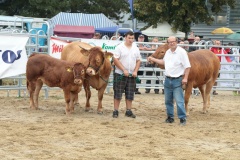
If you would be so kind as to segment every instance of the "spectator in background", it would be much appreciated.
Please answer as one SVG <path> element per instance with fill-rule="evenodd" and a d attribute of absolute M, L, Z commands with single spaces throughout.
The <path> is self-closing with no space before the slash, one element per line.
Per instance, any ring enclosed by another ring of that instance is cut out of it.
<path fill-rule="evenodd" d="M 181 44 L 180 47 L 184 48 L 184 41 L 182 40 L 180 40 L 178 44 Z"/>
<path fill-rule="evenodd" d="M 151 51 L 152 50 L 151 46 L 147 44 L 142 43 L 137 45 L 140 50 L 147 51 Z M 145 36 L 141 34 L 140 36 L 139 34 L 138 41 L 139 42 L 144 42 L 145 37 L 143 37 Z"/>
<path fill-rule="evenodd" d="M 214 43 L 214 45 L 219 46 L 219 47 L 212 47 L 210 50 L 217 55 L 220 54 L 228 54 L 225 49 L 220 47 L 221 46 L 221 44 L 220 40 L 215 40 Z M 222 58 L 226 58 L 227 62 L 231 62 L 231 61 L 230 57 L 226 57 L 218 56 L 220 63 L 222 60 Z M 219 94 L 215 91 L 217 90 L 213 90 L 213 94 L 212 92 L 213 95 L 217 95 Z M 214 86 L 217 86 L 217 82 L 215 82 Z M 220 72 L 218 76 L 219 78 L 220 74 Z"/>
<path fill-rule="evenodd" d="M 96 32 L 93 37 L 92 39 L 101 39 L 101 34 L 97 32 Z"/>
<path fill-rule="evenodd" d="M 201 40 L 200 37 L 196 36 L 194 39 L 193 45 L 197 45 L 200 41 Z M 189 46 L 189 52 L 193 51 L 198 50 L 199 47 L 195 46 L 191 46 L 190 48 Z"/>
<path fill-rule="evenodd" d="M 195 38 L 194 33 L 192 30 L 189 34 L 188 38 L 190 39 L 194 39 Z"/>
<path fill-rule="evenodd" d="M 189 46 L 186 45 L 189 45 L 189 41 L 187 40 L 185 40 L 184 43 L 186 46 L 184 46 L 184 48 L 188 53 L 189 51 Z"/>
<path fill-rule="evenodd" d="M 184 48 L 188 53 L 189 50 L 189 46 L 185 46 L 185 45 L 189 45 L 189 44 L 188 40 L 183 41 L 185 40 L 183 40 L 178 43 L 182 45 L 180 47 Z"/>
<path fill-rule="evenodd" d="M 228 54 L 226 50 L 225 49 L 221 47 L 221 43 L 220 40 L 215 40 L 214 42 L 214 46 L 215 45 L 220 47 L 211 47 L 213 48 L 209 49 L 217 55 L 218 54 Z M 227 62 L 231 62 L 231 61 L 230 57 L 225 56 L 227 57 L 226 58 Z M 222 60 L 220 59 L 224 58 L 222 56 L 218 56 L 220 63 Z"/>
<path fill-rule="evenodd" d="M 147 44 L 142 43 L 137 45 L 140 51 L 151 51 L 152 50 L 151 46 Z M 144 42 L 145 37 L 143 36 L 145 35 L 140 34 L 138 37 L 138 42 Z M 135 94 L 141 94 L 141 91 L 140 93 L 139 88 L 136 87 Z M 142 53 L 142 57 L 143 59 L 147 57 L 146 54 Z M 138 75 L 143 75 L 143 71 L 138 71 Z M 144 66 L 145 64 L 146 63 L 141 63 L 141 66 Z M 138 82 L 138 83 L 142 83 L 140 82 L 142 81 Z"/>
<path fill-rule="evenodd" d="M 159 71 L 157 72 L 150 71 L 146 71 L 146 75 L 149 76 L 160 76 L 160 72 Z M 146 62 L 145 67 L 156 67 L 155 65 L 157 64 L 152 64 L 148 62 Z M 151 48 L 154 52 L 158 47 L 158 45 L 154 44 L 153 45 L 152 43 Z M 158 37 L 154 37 L 152 40 L 153 43 L 158 43 Z M 146 88 L 145 91 L 145 93 L 150 93 L 151 88 L 150 90 L 150 88 Z M 154 90 L 155 94 L 159 94 L 159 89 L 155 88 Z M 147 80 L 146 83 L 147 84 L 151 84 L 151 80 Z M 159 84 L 159 80 L 156 80 L 156 84 Z M 147 57 L 151 55 L 150 52 L 147 56 Z"/>
<path fill-rule="evenodd" d="M 114 33 L 110 40 L 116 40 L 121 36 L 119 32 L 116 36 L 116 33 Z"/>

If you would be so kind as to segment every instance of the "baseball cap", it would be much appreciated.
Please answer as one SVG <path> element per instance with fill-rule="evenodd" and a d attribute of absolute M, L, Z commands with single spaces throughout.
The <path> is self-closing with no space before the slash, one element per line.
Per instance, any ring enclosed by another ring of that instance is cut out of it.
<path fill-rule="evenodd" d="M 139 37 L 144 37 L 144 35 L 142 34 L 140 34 Z"/>

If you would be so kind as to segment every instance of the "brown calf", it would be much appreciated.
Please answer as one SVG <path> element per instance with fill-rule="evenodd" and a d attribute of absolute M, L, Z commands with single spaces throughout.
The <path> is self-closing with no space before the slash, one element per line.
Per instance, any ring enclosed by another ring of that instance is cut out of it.
<path fill-rule="evenodd" d="M 66 114 L 70 114 L 74 109 L 74 101 L 80 91 L 82 87 L 83 81 L 85 77 L 85 69 L 84 65 L 80 63 L 68 62 L 54 58 L 48 55 L 43 54 L 39 54 L 33 53 L 29 58 L 27 63 L 26 70 L 27 88 L 30 94 L 30 108 L 37 109 L 38 107 L 38 101 L 39 93 L 42 87 L 43 83 L 51 87 L 59 87 L 63 89 L 66 105 Z"/>
<path fill-rule="evenodd" d="M 102 101 L 104 92 L 107 86 L 109 77 L 112 69 L 111 64 L 109 59 L 113 54 L 109 52 L 103 52 L 101 48 L 99 47 L 93 47 L 90 45 L 86 43 L 82 42 L 72 42 L 63 48 L 63 50 L 61 54 L 61 59 L 69 61 L 78 62 L 82 63 L 87 67 L 87 71 L 86 78 L 83 83 L 85 91 L 86 99 L 85 111 L 89 111 L 90 109 L 90 103 L 91 93 L 90 86 L 95 89 L 98 90 L 98 104 L 97 111 L 98 113 L 102 113 Z"/>

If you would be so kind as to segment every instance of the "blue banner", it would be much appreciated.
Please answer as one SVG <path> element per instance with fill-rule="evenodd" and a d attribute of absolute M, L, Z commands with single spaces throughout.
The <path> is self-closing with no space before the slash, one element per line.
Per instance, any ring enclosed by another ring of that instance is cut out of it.
<path fill-rule="evenodd" d="M 130 7 L 132 17 L 132 21 L 134 19 L 133 8 L 133 0 L 128 0 Z"/>

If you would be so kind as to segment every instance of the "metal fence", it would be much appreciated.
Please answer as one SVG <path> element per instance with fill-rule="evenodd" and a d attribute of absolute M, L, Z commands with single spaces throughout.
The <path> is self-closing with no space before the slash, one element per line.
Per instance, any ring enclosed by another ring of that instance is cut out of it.
<path fill-rule="evenodd" d="M 154 67 L 149 67 L 145 66 L 147 56 L 155 52 L 153 51 L 141 51 L 142 58 L 142 64 L 139 71 L 142 71 L 142 74 L 137 76 L 141 79 L 141 83 L 137 83 L 137 88 L 162 89 L 164 88 L 163 83 L 165 78 L 164 74 L 164 70 Z M 49 53 L 50 35 L 43 34 L 41 30 L 37 31 L 30 30 L 29 32 L 23 31 L 18 31 L 14 30 L 11 32 L 0 32 L 0 34 L 6 34 L 16 36 L 26 35 L 29 36 L 29 40 L 26 46 L 26 50 L 28 55 L 35 51 L 45 53 Z M 218 78 L 216 82 L 222 83 L 224 82 L 229 84 L 226 87 L 220 85 L 216 86 L 216 90 L 221 90 L 240 91 L 240 70 L 239 55 L 239 51 L 238 54 L 218 55 L 221 56 L 229 56 L 236 60 L 231 63 L 221 63 L 221 65 L 232 65 L 232 70 L 226 71 L 220 70 L 220 74 L 230 74 L 229 78 Z M 12 81 L 15 83 L 12 85 L 4 85 L 0 86 L 0 90 L 5 90 L 8 97 L 11 90 L 18 90 L 18 97 L 25 96 L 29 93 L 27 93 L 25 78 L 25 75 L 20 75 L 18 76 L 4 78 L 3 81 L 7 79 Z M 189 46 L 187 47 L 194 46 L 199 48 L 197 49 L 208 49 L 213 46 L 211 41 L 202 41 L 197 44 L 179 44 L 179 46 Z M 48 98 L 48 91 L 51 89 L 59 89 L 57 88 L 50 88 L 44 85 L 42 89 L 45 91 L 45 97 Z M 236 48 L 239 50 L 240 46 L 220 46 L 226 48 Z M 113 85 L 112 83 L 109 83 L 106 92 L 109 92 Z M 164 43 L 159 43 L 143 42 L 152 45 L 160 45 Z M 39 45 L 40 39 L 45 39 L 44 45 Z M 108 81 L 112 82 L 113 78 L 113 74 L 111 74 Z M 146 84 L 147 80 L 149 80 L 152 82 L 150 84 Z M 35 43 L 32 42 L 32 38 L 35 38 Z M 159 81 L 159 84 L 156 84 L 156 81 Z M 74 40 L 80 40 L 75 38 L 74 38 Z"/>

